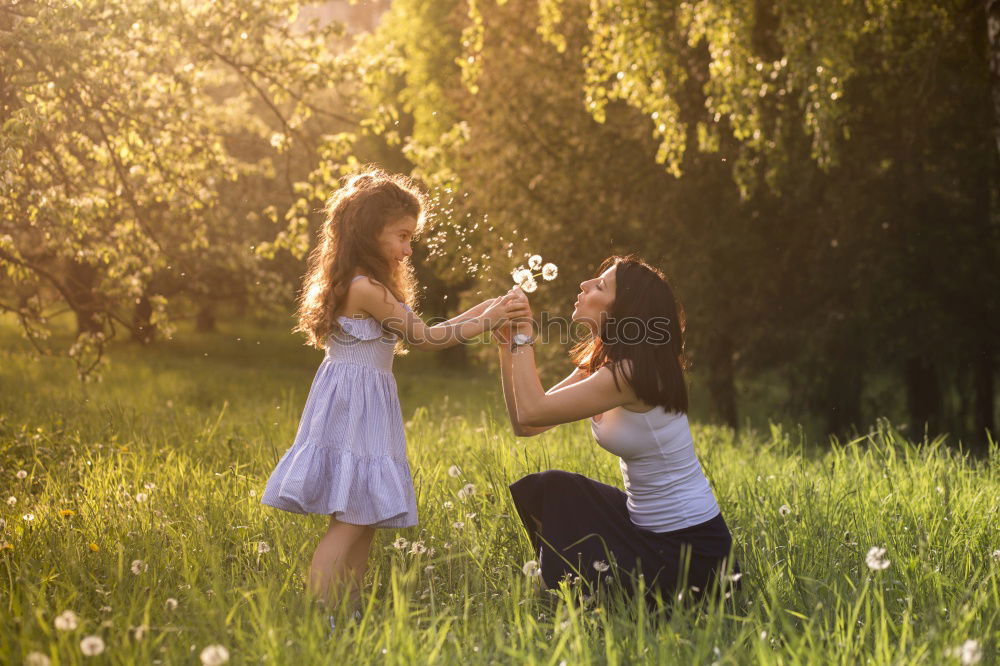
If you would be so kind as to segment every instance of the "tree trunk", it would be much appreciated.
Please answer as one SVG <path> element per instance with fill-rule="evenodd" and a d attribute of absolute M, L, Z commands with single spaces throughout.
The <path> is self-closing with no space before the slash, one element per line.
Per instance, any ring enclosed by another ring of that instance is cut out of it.
<path fill-rule="evenodd" d="M 155 327 L 151 322 L 151 318 L 153 310 L 150 300 L 145 294 L 138 299 L 133 312 L 133 319 L 131 332 L 133 340 L 145 345 L 151 342 L 155 335 Z"/>
<path fill-rule="evenodd" d="M 988 0 L 985 4 L 987 39 L 989 46 L 990 86 L 992 95 L 994 123 L 993 129 L 994 139 L 999 154 L 1000 152 L 1000 0 Z"/>
<path fill-rule="evenodd" d="M 196 331 L 204 333 L 207 332 L 214 332 L 216 329 L 216 320 L 214 312 L 214 308 L 210 305 L 204 305 L 199 308 L 196 317 Z"/>
<path fill-rule="evenodd" d="M 103 329 L 103 325 L 98 316 L 100 312 L 99 301 L 94 291 L 98 273 L 97 269 L 91 265 L 70 260 L 67 264 L 65 289 L 70 307 L 76 315 L 77 329 L 77 337 L 84 333 L 95 333 Z"/>
<path fill-rule="evenodd" d="M 942 431 L 942 396 L 938 374 L 933 365 L 924 358 L 919 356 L 908 359 L 905 364 L 904 371 L 910 425 L 914 436 L 923 431 L 925 426 L 932 436 Z"/>
<path fill-rule="evenodd" d="M 992 434 L 996 432 L 994 424 L 995 384 L 995 356 L 993 350 L 985 346 L 973 365 L 973 375 L 975 398 L 975 410 L 974 419 L 975 431 L 972 441 L 980 453 L 985 453 L 987 444 L 987 432 Z"/>
<path fill-rule="evenodd" d="M 732 340 L 727 336 L 722 336 L 710 342 L 707 357 L 709 369 L 708 386 L 714 417 L 734 429 L 738 429 L 738 422 Z"/>

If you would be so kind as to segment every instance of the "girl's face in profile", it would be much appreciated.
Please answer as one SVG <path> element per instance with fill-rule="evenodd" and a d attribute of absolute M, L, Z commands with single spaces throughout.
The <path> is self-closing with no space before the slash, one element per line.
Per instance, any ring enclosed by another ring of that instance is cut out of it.
<path fill-rule="evenodd" d="M 615 282 L 616 266 L 612 266 L 595 278 L 580 283 L 580 293 L 577 298 L 572 316 L 572 321 L 584 323 L 596 335 L 607 318 L 611 306 L 615 297 Z"/>
<path fill-rule="evenodd" d="M 405 216 L 385 225 L 378 237 L 378 243 L 383 256 L 389 264 L 392 269 L 396 269 L 406 258 L 412 255 L 411 241 L 417 227 L 417 220 L 409 216 Z"/>

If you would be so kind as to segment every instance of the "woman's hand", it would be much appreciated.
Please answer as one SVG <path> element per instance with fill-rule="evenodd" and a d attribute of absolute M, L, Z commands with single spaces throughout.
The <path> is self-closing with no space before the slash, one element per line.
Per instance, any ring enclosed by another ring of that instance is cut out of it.
<path fill-rule="evenodd" d="M 534 334 L 534 327 L 533 314 L 528 297 L 524 291 L 519 287 L 515 286 L 508 292 L 515 300 L 519 304 L 520 308 L 526 312 L 526 316 L 518 318 L 511 322 L 511 335 L 516 334 L 524 334 L 530 336 Z"/>

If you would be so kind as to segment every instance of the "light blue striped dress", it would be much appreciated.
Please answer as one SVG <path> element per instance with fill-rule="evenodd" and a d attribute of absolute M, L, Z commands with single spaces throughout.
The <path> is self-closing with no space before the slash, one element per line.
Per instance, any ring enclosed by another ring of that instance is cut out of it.
<path fill-rule="evenodd" d="M 342 522 L 386 528 L 410 527 L 417 524 L 416 502 L 396 384 L 392 373 L 393 351 L 398 336 L 387 332 L 372 318 L 350 318 L 341 316 L 337 319 L 341 328 L 328 339 L 325 357 L 318 369 L 308 396 L 294 443 L 283 455 L 269 478 L 261 500 L 263 504 L 292 512 L 332 515 Z"/>

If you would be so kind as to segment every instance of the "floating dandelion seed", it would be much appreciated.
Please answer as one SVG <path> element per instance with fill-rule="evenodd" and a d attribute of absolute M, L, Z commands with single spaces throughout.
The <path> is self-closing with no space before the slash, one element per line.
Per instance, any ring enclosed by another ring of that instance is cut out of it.
<path fill-rule="evenodd" d="M 257 545 L 257 553 L 262 554 L 270 552 L 271 548 L 266 542 L 261 541 Z"/>
<path fill-rule="evenodd" d="M 780 507 L 779 507 L 778 511 L 781 516 L 786 516 L 790 514 L 791 512 L 791 508 L 786 504 L 784 504 Z"/>
<path fill-rule="evenodd" d="M 143 573 L 148 570 L 148 564 L 141 560 L 136 560 L 132 561 L 131 566 L 131 571 L 133 575 L 139 575 Z"/>
<path fill-rule="evenodd" d="M 885 556 L 887 552 L 885 548 L 877 547 L 871 547 L 866 556 L 866 563 L 869 568 L 873 570 L 883 570 L 889 567 L 891 562 Z"/>
<path fill-rule="evenodd" d="M 178 605 L 178 601 L 174 598 L 168 598 L 165 602 L 165 607 L 169 610 L 175 610 Z"/>
<path fill-rule="evenodd" d="M 461 475 L 461 469 L 456 465 L 451 465 L 448 470 L 448 475 L 453 478 L 455 478 Z"/>
<path fill-rule="evenodd" d="M 105 644 L 103 640 L 100 636 L 93 635 L 83 638 L 80 642 L 80 649 L 84 656 L 96 656 L 101 654 L 105 648 Z"/>
<path fill-rule="evenodd" d="M 553 263 L 546 263 L 542 270 L 542 276 L 544 280 L 549 281 L 554 280 L 558 274 L 558 270 L 557 266 Z"/>
<path fill-rule="evenodd" d="M 79 621 L 77 614 L 71 610 L 66 610 L 54 619 L 54 627 L 60 631 L 72 631 L 77 628 Z"/>
<path fill-rule="evenodd" d="M 41 652 L 33 651 L 27 655 L 24 662 L 25 666 L 51 666 L 51 661 L 49 657 Z"/>
<path fill-rule="evenodd" d="M 392 546 L 398 550 L 403 550 L 409 546 L 409 541 L 403 537 L 399 537 L 393 542 Z"/>
<path fill-rule="evenodd" d="M 200 654 L 200 660 L 204 666 L 220 666 L 228 662 L 230 656 L 228 651 L 224 646 L 215 644 L 205 647 Z"/>
<path fill-rule="evenodd" d="M 17 479 L 22 480 L 26 478 L 28 473 L 24 470 L 19 470 L 15 475 Z"/>
<path fill-rule="evenodd" d="M 600 572 L 604 572 L 608 570 L 610 566 L 606 562 L 598 560 L 593 562 L 593 566 L 596 571 Z"/>
<path fill-rule="evenodd" d="M 531 256 L 528 261 L 528 266 L 532 271 L 536 271 L 542 268 L 542 257 L 536 254 Z"/>

